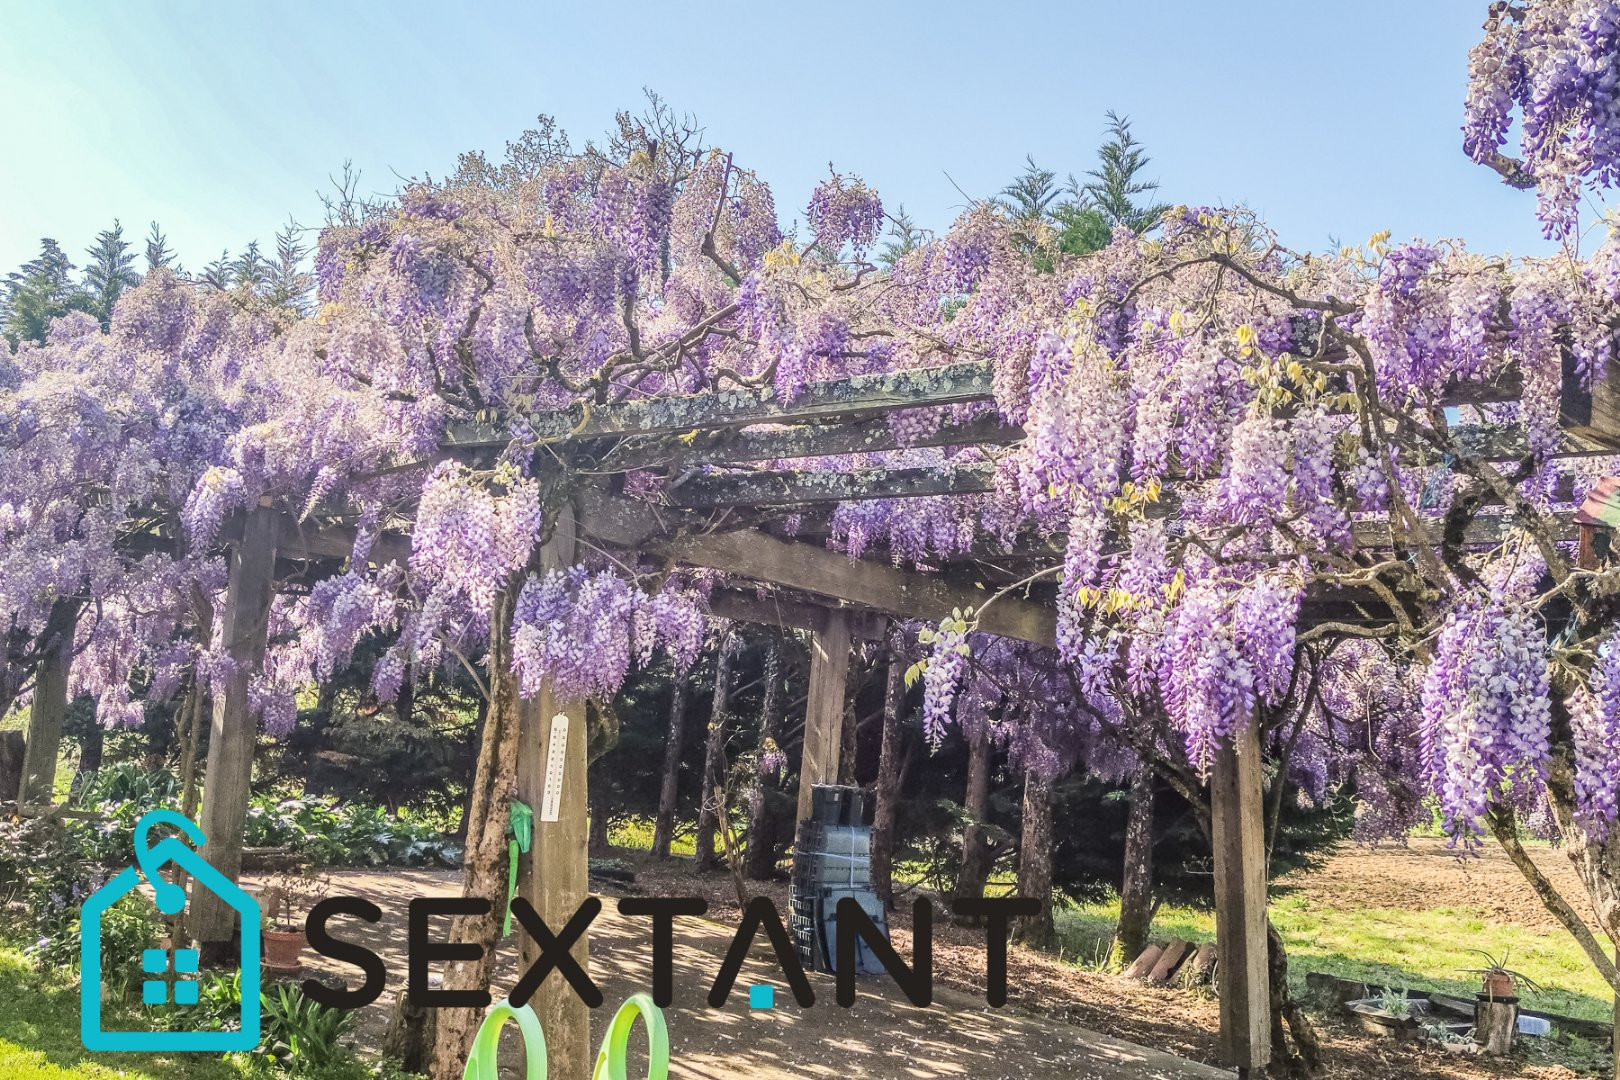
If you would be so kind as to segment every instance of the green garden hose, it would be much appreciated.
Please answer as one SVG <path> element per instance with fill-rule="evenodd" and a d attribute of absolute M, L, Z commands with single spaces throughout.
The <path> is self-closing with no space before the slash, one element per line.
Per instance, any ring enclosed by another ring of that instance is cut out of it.
<path fill-rule="evenodd" d="M 522 801 L 512 800 L 509 810 L 509 867 L 508 896 L 502 932 L 502 938 L 510 934 L 512 919 L 511 904 L 516 895 L 520 853 L 526 853 L 531 850 L 533 834 L 533 810 Z"/>
<path fill-rule="evenodd" d="M 646 1025 L 648 1041 L 648 1067 L 645 1080 L 667 1080 L 669 1055 L 667 1027 L 662 1013 L 647 994 L 637 994 L 628 999 L 616 1013 L 604 1038 L 592 1075 L 592 1080 L 628 1080 L 629 1040 L 638 1019 Z M 462 1080 L 498 1080 L 500 1037 L 508 1020 L 516 1020 L 524 1043 L 525 1061 L 524 1080 L 546 1080 L 548 1064 L 544 1034 L 540 1022 L 530 1006 L 516 1007 L 504 1000 L 492 1007 L 476 1035 Z"/>

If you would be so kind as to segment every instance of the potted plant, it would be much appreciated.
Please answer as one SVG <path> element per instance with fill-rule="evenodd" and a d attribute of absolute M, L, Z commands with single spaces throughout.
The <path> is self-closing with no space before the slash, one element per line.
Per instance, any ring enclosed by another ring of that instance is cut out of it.
<path fill-rule="evenodd" d="M 277 875 L 262 892 L 260 902 L 269 923 L 263 932 L 266 967 L 277 975 L 295 976 L 302 968 L 302 953 L 307 940 L 302 923 L 309 910 L 325 895 L 330 886 L 330 880 L 307 873 Z"/>
<path fill-rule="evenodd" d="M 1481 976 L 1482 987 L 1478 996 L 1481 1000 L 1493 1002 L 1517 1002 L 1519 984 L 1539 993 L 1541 988 L 1533 979 L 1508 967 L 1506 952 L 1500 960 L 1488 952 L 1474 950 L 1486 960 L 1486 966 L 1463 971 Z"/>

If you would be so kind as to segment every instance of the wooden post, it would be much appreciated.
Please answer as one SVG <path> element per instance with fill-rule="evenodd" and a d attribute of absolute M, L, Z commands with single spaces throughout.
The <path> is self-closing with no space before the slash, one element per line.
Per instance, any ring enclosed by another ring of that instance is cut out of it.
<path fill-rule="evenodd" d="M 239 878 L 257 727 L 249 707 L 248 689 L 251 678 L 261 670 L 266 650 L 269 613 L 273 597 L 277 515 L 267 507 L 255 507 L 245 517 L 242 536 L 231 553 L 224 621 L 225 648 L 232 667 L 224 680 L 224 691 L 215 696 L 199 825 L 208 839 L 201 852 L 208 864 L 234 882 Z M 236 912 L 207 890 L 194 890 L 189 905 L 188 931 L 201 943 L 217 946 L 232 940 Z"/>
<path fill-rule="evenodd" d="M 826 627 L 812 633 L 811 664 L 798 798 L 797 821 L 810 818 L 813 785 L 837 782 L 851 643 L 851 632 L 848 613 L 840 609 L 829 610 Z"/>
<path fill-rule="evenodd" d="M 67 686 L 78 608 L 74 602 L 59 599 L 53 606 L 47 620 L 34 689 L 27 731 L 21 781 L 17 793 L 19 807 L 49 807 L 54 801 L 55 780 L 65 717 L 69 701 Z"/>
<path fill-rule="evenodd" d="M 1258 727 L 1252 723 L 1219 752 L 1210 779 L 1213 833 L 1214 877 L 1218 950 L 1218 987 L 1220 1006 L 1220 1054 L 1222 1063 L 1240 1069 L 1240 1075 L 1261 1071 L 1270 1061 L 1270 1003 L 1266 917 L 1267 886 L 1261 754 Z"/>
<path fill-rule="evenodd" d="M 529 855 L 521 861 L 518 889 L 553 932 L 560 932 L 588 895 L 587 731 L 585 702 L 559 700 L 546 685 L 534 698 L 518 702 L 519 740 L 517 768 L 517 797 L 534 811 L 533 841 Z M 545 1033 L 550 1068 L 558 1080 L 587 1080 L 595 1059 L 590 1043 L 590 1011 L 560 974 L 553 972 L 541 985 L 532 1003 Z M 574 561 L 575 525 L 572 509 L 566 509 L 540 556 L 541 573 L 570 565 Z M 566 744 L 557 748 L 563 762 L 560 773 L 552 771 L 557 820 L 546 821 L 548 764 L 556 740 Z M 539 955 L 533 941 L 522 936 L 522 968 L 526 971 Z M 582 968 L 588 970 L 588 945 L 583 938 L 571 950 Z"/>

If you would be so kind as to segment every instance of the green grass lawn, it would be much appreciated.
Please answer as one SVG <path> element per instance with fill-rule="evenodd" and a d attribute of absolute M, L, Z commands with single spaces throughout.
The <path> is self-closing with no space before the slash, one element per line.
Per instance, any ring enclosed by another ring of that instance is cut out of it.
<path fill-rule="evenodd" d="M 1314 971 L 1391 987 L 1445 992 L 1468 998 L 1478 989 L 1478 978 L 1461 970 L 1483 966 L 1483 958 L 1470 949 L 1485 949 L 1499 957 L 1506 951 L 1509 966 L 1535 980 L 1544 992 L 1524 992 L 1527 1007 L 1606 1022 L 1613 1018 L 1613 996 L 1572 939 L 1562 933 L 1546 934 L 1496 922 L 1469 908 L 1444 908 L 1421 911 L 1326 904 L 1297 894 L 1272 900 L 1270 914 L 1287 946 L 1295 989 L 1303 989 L 1304 973 Z M 1065 955 L 1079 963 L 1094 967 L 1107 952 L 1118 914 L 1117 903 L 1061 910 L 1056 919 Z M 1178 937 L 1200 942 L 1214 940 L 1213 914 L 1166 904 L 1156 915 L 1153 932 L 1155 941 Z"/>
<path fill-rule="evenodd" d="M 610 829 L 610 842 L 613 846 L 644 852 L 651 849 L 654 832 L 654 821 L 647 818 L 634 818 L 613 823 Z M 671 855 L 695 856 L 695 831 L 689 828 L 677 830 L 671 841 Z"/>
<path fill-rule="evenodd" d="M 249 1074 L 235 1064 L 213 1055 L 161 1055 L 139 1054 L 98 1055 L 99 1062 L 81 1045 L 79 1034 L 80 1013 L 77 989 L 60 981 L 40 976 L 22 955 L 12 947 L 0 946 L 0 1080 L 241 1080 Z"/>

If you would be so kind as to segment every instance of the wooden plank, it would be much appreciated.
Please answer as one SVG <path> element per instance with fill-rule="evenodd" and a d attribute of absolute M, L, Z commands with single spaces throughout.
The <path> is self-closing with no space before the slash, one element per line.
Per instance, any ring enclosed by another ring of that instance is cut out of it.
<path fill-rule="evenodd" d="M 981 493 L 996 489 L 997 475 L 994 465 L 983 463 L 951 468 L 870 468 L 835 471 L 805 470 L 777 470 L 693 475 L 664 492 L 671 505 L 689 508 L 709 508 L 731 506 L 772 506 Z"/>
<path fill-rule="evenodd" d="M 554 933 L 560 932 L 588 896 L 587 752 L 588 738 L 584 700 L 562 700 L 546 684 L 533 699 L 518 699 L 519 738 L 517 772 L 517 797 L 534 811 L 531 851 L 521 860 L 518 889 Z M 590 1011 L 560 974 L 554 973 L 543 982 L 531 1003 L 542 1023 L 552 1070 L 562 1077 L 587 1077 L 594 1059 L 590 1043 Z M 565 507 L 538 560 L 541 573 L 573 564 L 576 552 L 575 518 L 571 507 Z M 554 737 L 565 730 L 559 790 L 547 792 L 547 763 Z M 528 970 L 540 953 L 530 936 L 521 933 L 522 970 Z M 588 972 L 588 935 L 583 935 L 570 951 Z M 555 821 L 545 821 L 548 793 L 557 812 Z M 558 715 L 566 717 L 566 727 L 552 723 Z"/>
<path fill-rule="evenodd" d="M 21 779 L 16 791 L 0 791 L 0 800 L 16 795 L 19 806 L 48 805 L 54 802 L 57 767 L 65 719 L 69 703 L 68 682 L 78 610 L 77 602 L 59 599 L 52 606 L 44 631 L 27 728 Z"/>
<path fill-rule="evenodd" d="M 1210 779 L 1213 825 L 1215 906 L 1220 962 L 1217 971 L 1220 1005 L 1220 1056 L 1223 1064 L 1247 1070 L 1261 1070 L 1270 1060 L 1270 1009 L 1266 920 L 1266 864 L 1262 770 L 1258 725 L 1252 722 L 1219 751 Z"/>
<path fill-rule="evenodd" d="M 994 411 L 962 422 L 947 419 L 924 434 L 896 435 L 896 427 L 885 415 L 851 421 L 704 431 L 689 441 L 662 440 L 642 446 L 619 445 L 606 460 L 614 468 L 668 467 L 672 465 L 727 464 L 882 452 L 900 449 L 982 445 L 1010 445 L 1023 439 L 1023 428 L 1005 423 Z"/>
<path fill-rule="evenodd" d="M 1184 939 L 1172 939 L 1164 948 L 1148 977 L 1148 981 L 1162 985 L 1167 984 L 1180 969 L 1193 949 L 1191 943 Z"/>
<path fill-rule="evenodd" d="M 846 703 L 847 679 L 852 644 L 847 613 L 839 610 L 828 611 L 826 629 L 813 633 L 811 645 L 811 668 L 800 773 L 797 820 L 806 820 L 810 817 L 813 786 L 817 784 L 837 784 L 843 722 Z"/>
<path fill-rule="evenodd" d="M 265 655 L 269 612 L 273 596 L 278 516 L 268 507 L 256 507 L 244 516 L 241 537 L 231 552 L 223 630 L 225 646 L 231 664 L 223 678 L 224 690 L 215 695 L 199 825 L 208 840 L 201 853 L 208 863 L 234 883 L 239 877 L 258 723 L 249 708 L 248 688 L 251 678 L 261 670 Z M 192 890 L 188 928 L 197 941 L 217 947 L 231 940 L 236 919 L 235 911 L 205 889 Z"/>
<path fill-rule="evenodd" d="M 900 617 L 938 621 L 958 609 L 983 606 L 992 595 L 989 591 L 876 563 L 856 561 L 826 549 L 780 540 L 759 532 L 743 531 L 681 538 L 658 547 L 679 562 L 716 569 L 844 601 Z M 977 627 L 985 632 L 1048 646 L 1055 643 L 1055 611 L 1049 607 L 1010 595 L 983 610 Z"/>
<path fill-rule="evenodd" d="M 1516 526 L 1514 519 L 1507 514 L 1480 514 L 1470 519 L 1464 530 L 1464 546 L 1471 548 L 1485 548 L 1497 546 Z M 1386 519 L 1375 519 L 1352 522 L 1352 535 L 1356 547 L 1366 549 L 1388 549 L 1391 545 L 1391 533 Z M 1552 534 L 1555 540 L 1572 542 L 1578 539 L 1578 529 L 1572 511 L 1562 510 L 1549 514 L 1553 520 Z M 1439 518 L 1428 518 L 1437 539 L 1444 524 Z"/>
<path fill-rule="evenodd" d="M 1163 947 L 1149 944 L 1124 973 L 1125 977 L 1133 979 L 1145 979 L 1152 971 L 1156 965 L 1163 951 Z"/>
<path fill-rule="evenodd" d="M 1451 431 L 1465 449 L 1489 461 L 1515 461 L 1529 454 L 1530 448 L 1526 430 L 1522 424 L 1507 425 L 1457 425 Z M 1553 456 L 1560 458 L 1580 458 L 1613 454 L 1617 450 L 1590 437 L 1582 431 L 1565 428 L 1559 431 Z"/>
<path fill-rule="evenodd" d="M 607 436 L 652 435 L 740 427 L 755 424 L 862 418 L 901 408 L 990 400 L 993 396 L 993 365 L 987 361 L 974 361 L 939 367 L 913 369 L 811 383 L 791 402 L 780 401 L 772 390 L 736 390 L 664 397 L 598 406 L 575 406 L 559 412 L 534 414 L 527 423 L 538 440 L 588 439 Z M 506 432 L 483 425 L 454 426 L 444 449 L 454 451 L 487 446 L 505 446 L 512 440 Z"/>
<path fill-rule="evenodd" d="M 828 609 L 823 606 L 803 603 L 772 597 L 751 597 L 733 590 L 717 589 L 710 595 L 709 612 L 719 617 L 757 624 L 815 631 L 823 630 L 826 626 Z"/>

